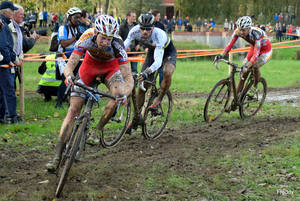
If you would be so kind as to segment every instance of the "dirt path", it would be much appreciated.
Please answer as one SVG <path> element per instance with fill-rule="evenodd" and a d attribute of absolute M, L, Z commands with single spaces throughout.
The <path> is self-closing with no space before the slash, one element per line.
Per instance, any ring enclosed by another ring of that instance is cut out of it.
<path fill-rule="evenodd" d="M 146 140 L 136 132 L 131 136 L 126 136 L 117 147 L 105 151 L 99 146 L 86 148 L 84 160 L 79 163 L 74 164 L 63 192 L 62 198 L 55 200 L 150 200 L 162 200 L 167 193 L 161 188 L 156 191 L 143 191 L 140 185 L 149 177 L 136 177 L 148 173 L 155 167 L 159 170 L 173 171 L 176 175 L 184 175 L 186 171 L 205 176 L 210 183 L 214 174 L 225 171 L 211 164 L 206 164 L 205 160 L 208 155 L 221 158 L 245 149 L 254 150 L 261 150 L 279 141 L 294 132 L 300 130 L 300 117 L 279 118 L 267 117 L 262 119 L 256 118 L 245 121 L 239 120 L 232 123 L 217 122 L 212 124 L 192 125 L 184 125 L 180 128 L 167 128 L 163 135 L 155 140 Z M 5 194 L 13 200 L 53 200 L 58 178 L 45 170 L 45 165 L 53 155 L 53 152 L 36 150 L 26 151 L 16 150 L 9 148 L 5 149 L 0 147 L 1 158 L 0 169 L 0 195 Z M 268 96 L 270 101 L 278 101 L 283 104 L 287 99 L 270 98 L 275 96 L 282 97 L 289 93 L 293 101 L 297 102 L 292 94 L 298 95 L 298 88 L 283 90 L 269 90 Z M 176 98 L 185 97 L 199 97 L 204 94 L 174 94 Z M 198 161 L 202 163 L 201 169 L 190 161 Z M 187 199 L 201 200 L 201 196 L 192 198 L 194 191 Z M 157 164 L 163 165 L 158 168 Z"/>

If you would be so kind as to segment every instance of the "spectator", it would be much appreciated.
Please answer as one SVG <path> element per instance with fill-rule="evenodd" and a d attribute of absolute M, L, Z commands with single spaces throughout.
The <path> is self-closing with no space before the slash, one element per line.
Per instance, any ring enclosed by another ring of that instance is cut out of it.
<path fill-rule="evenodd" d="M 291 13 L 291 24 L 294 25 L 295 18 L 295 14 L 293 13 Z"/>
<path fill-rule="evenodd" d="M 294 33 L 294 29 L 293 25 L 290 25 L 288 31 L 289 36 L 290 40 L 294 40 L 294 36 L 292 35 L 290 35 Z"/>
<path fill-rule="evenodd" d="M 151 12 L 152 15 L 154 15 L 156 23 L 155 21 L 154 26 L 159 28 L 165 31 L 165 27 L 164 26 L 160 21 L 160 11 L 156 9 L 153 9 Z"/>
<path fill-rule="evenodd" d="M 182 20 L 180 16 L 179 19 L 177 21 L 178 31 L 181 31 L 182 24 Z"/>
<path fill-rule="evenodd" d="M 14 11 L 13 18 L 8 26 L 11 32 L 13 39 L 14 44 L 14 48 L 13 49 L 16 55 L 16 58 L 14 62 L 15 66 L 11 69 L 11 78 L 13 83 L 14 89 L 15 87 L 15 75 L 17 68 L 17 67 L 22 66 L 23 61 L 24 57 L 23 50 L 23 34 L 20 25 L 21 24 L 23 23 L 24 13 L 24 8 L 19 5 L 15 4 L 14 7 L 18 8 L 18 10 Z"/>
<path fill-rule="evenodd" d="M 38 14 L 36 9 L 35 12 L 32 14 L 34 15 L 36 20 L 34 26 L 35 29 L 36 27 L 37 20 L 38 18 Z"/>
<path fill-rule="evenodd" d="M 61 11 L 60 10 L 58 15 L 59 25 L 61 25 L 63 21 L 63 16 Z"/>
<path fill-rule="evenodd" d="M 285 23 L 288 23 L 286 24 L 290 23 L 289 20 L 290 17 L 288 13 L 285 13 L 284 18 Z"/>
<path fill-rule="evenodd" d="M 58 14 L 56 12 L 55 15 L 53 17 L 53 21 L 54 25 L 56 23 L 58 23 Z"/>
<path fill-rule="evenodd" d="M 188 15 L 186 15 L 186 17 L 183 23 L 185 27 L 185 31 L 187 31 L 187 23 L 190 23 Z"/>
<path fill-rule="evenodd" d="M 173 26 L 172 31 L 175 31 L 176 21 L 175 16 L 173 16 L 172 20 L 171 18 L 172 26 Z"/>
<path fill-rule="evenodd" d="M 160 28 L 161 29 L 165 31 L 167 30 L 164 29 L 164 25 L 160 22 L 160 14 L 159 10 L 155 9 L 154 8 L 151 12 L 152 16 L 153 15 L 155 19 L 154 27 Z M 163 68 L 161 68 L 161 70 L 159 72 L 159 84 L 160 86 L 163 80 Z M 148 52 L 148 48 L 145 48 L 145 51 Z"/>
<path fill-rule="evenodd" d="M 3 56 L 3 60 L 0 61 L 0 65 L 8 65 L 8 68 L 4 67 L 0 67 L 0 123 L 8 123 L 4 120 L 5 108 L 7 108 L 8 112 L 8 117 L 11 124 L 17 123 L 22 121 L 17 115 L 16 110 L 17 106 L 16 101 L 17 103 L 15 92 L 11 78 L 10 73 L 10 69 L 14 67 L 13 61 L 16 59 L 16 55 L 13 49 L 14 44 L 12 35 L 8 26 L 14 14 L 14 10 L 19 10 L 9 1 L 2 1 L 0 5 L 0 18 L 4 24 L 0 33 L 1 41 L 6 41 L 1 43 L 0 44 L 0 51 Z"/>
<path fill-rule="evenodd" d="M 202 31 L 201 30 L 202 22 L 200 17 L 198 17 L 198 21 L 197 19 L 196 24 L 198 32 Z"/>
<path fill-rule="evenodd" d="M 48 11 L 47 13 L 46 9 L 44 9 L 43 16 L 43 27 L 47 28 L 45 27 L 47 27 L 48 15 Z"/>
<path fill-rule="evenodd" d="M 282 35 L 283 37 L 282 30 L 282 26 L 280 22 L 276 31 L 276 37 L 278 34 L 278 41 L 281 42 L 282 40 Z"/>
<path fill-rule="evenodd" d="M 23 53 L 27 53 L 35 44 L 35 42 L 42 36 L 38 34 L 37 35 L 35 30 L 32 34 L 30 31 L 29 36 L 29 38 L 27 38 L 25 34 L 24 33 L 23 31 L 22 35 L 23 33 Z"/>
<path fill-rule="evenodd" d="M 170 20 L 168 20 L 167 31 L 167 32 L 170 38 L 172 36 L 173 24 Z"/>
<path fill-rule="evenodd" d="M 48 14 L 48 22 L 50 28 L 52 26 L 53 28 L 53 13 L 51 10 Z"/>
<path fill-rule="evenodd" d="M 213 19 L 211 17 L 210 19 L 210 23 L 209 21 L 210 26 L 210 30 L 213 31 L 214 31 L 215 23 Z"/>
<path fill-rule="evenodd" d="M 165 30 L 167 30 L 168 21 L 167 16 L 165 16 L 162 23 L 164 24 Z"/>
<path fill-rule="evenodd" d="M 264 24 L 263 23 L 260 27 L 260 29 L 261 29 L 265 32 L 266 32 L 266 28 Z"/>
<path fill-rule="evenodd" d="M 81 13 L 82 13 L 80 9 L 76 7 L 72 7 L 74 8 L 70 8 L 67 12 L 67 15 L 68 23 L 65 25 L 60 26 L 58 32 L 58 39 L 60 46 L 59 44 L 58 52 L 65 52 L 66 57 L 69 58 L 74 49 L 75 44 L 82 34 L 78 26 L 81 18 Z M 58 108 L 62 107 L 62 103 L 65 90 L 66 90 L 66 86 L 64 83 L 65 78 L 63 74 L 62 76 L 62 82 L 59 87 L 58 92 L 57 98 L 57 102 L 55 107 Z M 79 62 L 73 72 L 75 76 L 76 75 L 81 64 L 81 62 Z M 62 73 L 65 66 L 65 63 L 63 62 L 58 64 L 61 69 Z"/>
<path fill-rule="evenodd" d="M 39 68 L 38 69 L 39 74 L 43 75 L 41 79 L 37 88 L 37 93 L 43 94 L 45 98 L 44 97 L 44 102 L 47 102 L 51 100 L 52 98 L 52 96 L 57 96 L 58 92 L 58 88 L 62 81 L 56 79 L 56 73 L 55 61 L 46 61 L 48 62 L 43 62 Z M 55 59 L 56 55 L 57 54 L 54 54 L 46 56 L 46 59 Z"/>
<path fill-rule="evenodd" d="M 42 10 L 39 14 L 39 27 L 42 27 L 43 25 L 43 14 Z"/>
<path fill-rule="evenodd" d="M 88 17 L 89 15 L 87 10 L 83 9 L 81 9 L 82 14 L 81 17 L 79 24 L 79 27 L 82 33 L 88 29 L 91 28 L 91 25 Z"/>
<path fill-rule="evenodd" d="M 229 30 L 235 30 L 236 29 L 235 24 L 236 23 L 233 23 L 232 19 L 229 24 Z"/>
<path fill-rule="evenodd" d="M 251 15 L 252 22 L 253 21 L 255 20 L 255 16 L 253 12 Z"/>
<path fill-rule="evenodd" d="M 205 33 L 207 30 L 208 24 L 207 19 L 204 19 L 203 26 Z"/>
<path fill-rule="evenodd" d="M 226 32 L 229 30 L 229 24 L 227 19 L 225 19 L 225 21 L 223 25 L 225 33 Z"/>
<path fill-rule="evenodd" d="M 127 37 L 129 32 L 133 27 L 137 25 L 136 20 L 136 14 L 134 11 L 130 10 L 129 10 L 126 15 L 126 19 L 120 26 L 119 30 L 119 34 L 123 40 L 124 41 L 125 41 Z M 129 47 L 126 51 L 130 52 L 131 51 L 135 52 L 136 51 L 140 51 L 140 46 L 138 43 L 138 41 L 134 41 Z M 131 62 L 131 72 L 138 72 L 137 70 L 137 66 L 138 62 Z M 127 56 L 137 56 L 137 54 L 130 54 Z"/>
<path fill-rule="evenodd" d="M 283 23 L 283 16 L 282 11 L 279 15 L 279 23 Z"/>
<path fill-rule="evenodd" d="M 279 28 L 278 23 L 276 23 L 274 29 L 276 36 L 276 40 L 279 41 L 279 34 L 278 36 L 279 32 L 278 30 Z"/>
<path fill-rule="evenodd" d="M 193 31 L 193 27 L 189 24 L 191 23 L 187 23 L 186 29 L 188 32 L 192 32 Z"/>
<path fill-rule="evenodd" d="M 282 38 L 286 40 L 287 39 L 286 30 L 286 26 L 284 22 L 282 25 L 282 34 L 284 35 L 286 35 Z"/>
<path fill-rule="evenodd" d="M 275 23 L 277 23 L 279 19 L 279 17 L 277 13 L 276 12 L 274 17 Z"/>

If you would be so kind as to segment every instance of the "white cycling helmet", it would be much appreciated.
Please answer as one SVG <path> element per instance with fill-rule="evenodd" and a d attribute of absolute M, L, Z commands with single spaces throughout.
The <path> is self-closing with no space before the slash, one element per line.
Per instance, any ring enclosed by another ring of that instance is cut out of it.
<path fill-rule="evenodd" d="M 82 14 L 81 9 L 80 9 L 77 7 L 74 7 L 70 8 L 67 12 L 67 16 L 71 16 L 78 13 L 81 14 Z"/>
<path fill-rule="evenodd" d="M 100 33 L 107 36 L 113 36 L 117 34 L 119 29 L 119 26 L 117 22 L 112 16 L 106 15 L 100 15 L 95 21 L 95 29 Z"/>
<path fill-rule="evenodd" d="M 240 17 L 237 21 L 237 26 L 239 29 L 243 29 L 251 27 L 252 23 L 252 21 L 250 17 L 248 16 L 242 16 L 244 17 Z"/>

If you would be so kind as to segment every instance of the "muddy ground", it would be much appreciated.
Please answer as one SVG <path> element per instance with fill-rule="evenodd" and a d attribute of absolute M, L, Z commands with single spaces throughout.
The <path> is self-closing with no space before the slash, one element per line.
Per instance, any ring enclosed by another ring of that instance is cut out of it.
<path fill-rule="evenodd" d="M 178 194 L 177 200 L 207 200 L 199 195 L 199 191 L 184 189 L 188 192 L 186 197 L 180 197 L 180 192 L 171 192 L 167 189 L 157 189 L 153 191 L 146 191 L 141 188 L 140 184 L 147 180 L 147 176 L 136 177 L 143 171 L 148 172 L 158 164 L 163 164 L 162 169 L 166 168 L 179 175 L 184 175 L 186 171 L 202 175 L 208 182 L 212 180 L 214 174 L 224 171 L 218 167 L 205 163 L 206 156 L 224 157 L 244 149 L 259 150 L 278 142 L 288 135 L 300 129 L 300 117 L 271 118 L 271 116 L 264 118 L 255 118 L 245 121 L 239 119 L 232 122 L 217 122 L 212 124 L 190 125 L 184 125 L 180 128 L 167 128 L 162 136 L 155 140 L 146 140 L 137 133 L 131 136 L 125 136 L 118 146 L 108 150 L 104 150 L 99 146 L 87 148 L 83 161 L 74 164 L 63 192 L 62 197 L 58 199 L 54 197 L 55 190 L 59 177 L 48 173 L 45 169 L 45 165 L 54 154 L 50 151 L 31 150 L 24 152 L 22 149 L 18 151 L 10 148 L 5 149 L 0 147 L 0 194 L 4 194 L 11 200 L 57 200 L 162 200 L 169 194 Z M 270 89 L 267 101 L 282 104 L 299 101 L 297 87 L 288 89 Z M 206 94 L 175 94 L 175 98 L 204 96 Z M 190 162 L 199 160 L 204 162 L 201 168 Z M 234 200 L 234 196 L 223 191 L 224 196 Z M 163 176 L 162 172 L 157 176 Z M 287 93 L 292 98 L 288 98 Z"/>

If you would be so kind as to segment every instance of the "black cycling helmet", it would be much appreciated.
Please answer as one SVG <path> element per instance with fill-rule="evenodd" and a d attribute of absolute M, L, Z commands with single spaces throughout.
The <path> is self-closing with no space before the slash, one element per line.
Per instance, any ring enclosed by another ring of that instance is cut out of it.
<path fill-rule="evenodd" d="M 150 29 L 153 27 L 155 21 L 155 17 L 150 13 L 144 13 L 142 14 L 141 14 L 138 20 L 139 24 L 139 25 L 141 28 Z"/>

